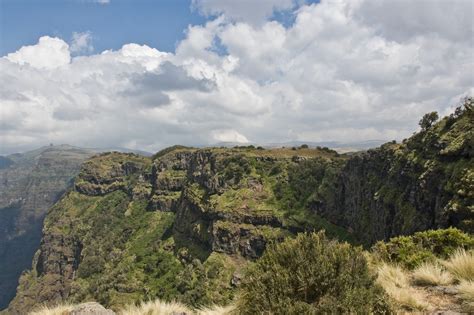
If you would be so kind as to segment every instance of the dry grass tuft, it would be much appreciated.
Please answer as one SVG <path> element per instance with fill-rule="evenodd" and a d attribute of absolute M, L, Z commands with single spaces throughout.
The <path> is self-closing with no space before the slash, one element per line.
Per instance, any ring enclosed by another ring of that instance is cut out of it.
<path fill-rule="evenodd" d="M 193 310 L 177 302 L 165 302 L 158 300 L 143 302 L 138 305 L 130 305 L 117 312 L 118 315 L 197 315 L 230 315 L 235 308 L 233 305 L 225 306 L 214 306 L 197 310 Z M 72 310 L 74 309 L 75 305 L 69 304 L 64 304 L 51 307 L 44 306 L 36 311 L 29 313 L 29 315 L 69 315 Z"/>
<path fill-rule="evenodd" d="M 143 302 L 138 305 L 130 305 L 126 307 L 122 310 L 117 313 L 120 315 L 164 315 L 187 314 L 193 314 L 193 311 L 181 304 L 176 302 L 166 302 L 158 300 Z"/>
<path fill-rule="evenodd" d="M 474 281 L 461 281 L 459 285 L 457 286 L 458 292 L 459 297 L 464 301 L 463 305 L 469 313 L 470 312 L 474 312 Z"/>
<path fill-rule="evenodd" d="M 395 302 L 397 304 L 401 307 L 406 309 L 413 310 L 421 311 L 429 309 L 430 307 L 429 303 L 426 302 L 425 297 L 422 293 L 418 291 L 411 287 L 400 288 L 392 286 L 385 288 L 387 293 Z"/>
<path fill-rule="evenodd" d="M 386 264 L 385 263 L 380 266 L 379 267 L 377 272 L 378 276 L 377 282 L 383 287 L 395 286 L 400 288 L 409 287 L 409 282 L 407 273 L 400 267 L 398 266 Z"/>
<path fill-rule="evenodd" d="M 232 313 L 233 310 L 234 312 L 235 307 L 232 305 L 228 305 L 230 306 L 213 306 L 211 307 L 198 310 L 197 313 L 199 315 L 228 315 Z"/>
<path fill-rule="evenodd" d="M 408 275 L 403 269 L 398 266 L 394 266 L 386 264 L 382 264 L 378 269 L 378 276 L 377 283 L 382 286 L 388 295 L 401 307 L 413 310 L 428 310 L 429 304 L 425 302 L 425 297 L 418 291 L 411 287 L 410 287 Z"/>
<path fill-rule="evenodd" d="M 463 280 L 470 281 L 474 281 L 474 252 L 467 252 L 463 249 L 458 249 L 454 254 L 450 256 L 450 258 L 442 263 L 453 276 L 460 281 Z"/>
<path fill-rule="evenodd" d="M 49 306 L 43 306 L 37 310 L 29 313 L 29 315 L 69 315 L 74 306 L 75 305 L 67 304 L 64 304 L 60 305 L 48 307 Z"/>
<path fill-rule="evenodd" d="M 174 315 L 178 314 L 182 315 L 225 315 L 230 314 L 234 310 L 234 306 L 214 306 L 197 310 L 193 310 L 189 308 L 184 305 L 177 302 L 167 302 L 161 301 L 158 299 L 153 301 L 143 302 L 139 305 L 131 305 L 118 312 L 119 315 Z M 40 315 L 46 315 L 45 313 Z"/>
<path fill-rule="evenodd" d="M 451 275 L 440 267 L 439 265 L 431 263 L 424 263 L 413 271 L 413 283 L 419 285 L 425 286 L 448 285 L 452 283 L 453 279 Z"/>

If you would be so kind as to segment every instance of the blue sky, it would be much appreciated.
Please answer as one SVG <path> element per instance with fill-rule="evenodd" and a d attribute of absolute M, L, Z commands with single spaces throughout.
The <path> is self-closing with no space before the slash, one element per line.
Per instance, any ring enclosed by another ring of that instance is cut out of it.
<path fill-rule="evenodd" d="M 73 32 L 83 32 L 90 31 L 93 35 L 93 43 L 96 53 L 108 49 L 119 49 L 123 44 L 132 43 L 145 44 L 163 51 L 174 52 L 176 43 L 183 39 L 188 25 L 202 24 L 206 19 L 196 11 L 190 8 L 191 0 L 163 0 L 159 1 L 145 0 L 114 0 L 107 4 L 102 4 L 84 0 L 1 0 L 1 41 L 0 54 L 4 55 L 15 51 L 25 45 L 31 45 L 37 42 L 39 37 L 46 35 L 62 38 L 69 41 Z"/>
<path fill-rule="evenodd" d="M 204 16 L 191 6 L 191 0 L 113 0 L 105 4 L 90 0 L 0 0 L 1 6 L 1 34 L 0 55 L 5 55 L 15 51 L 25 45 L 31 45 L 37 42 L 38 38 L 45 35 L 70 40 L 73 32 L 90 32 L 93 36 L 94 52 L 100 52 L 107 49 L 118 49 L 127 43 L 145 44 L 165 52 L 174 52 L 177 43 L 185 37 L 185 32 L 188 26 L 202 24 L 211 17 Z M 272 18 L 286 25 L 292 24 L 293 13 L 288 10 L 276 12 Z M 314 3 L 319 1 L 309 0 L 305 3 Z"/>

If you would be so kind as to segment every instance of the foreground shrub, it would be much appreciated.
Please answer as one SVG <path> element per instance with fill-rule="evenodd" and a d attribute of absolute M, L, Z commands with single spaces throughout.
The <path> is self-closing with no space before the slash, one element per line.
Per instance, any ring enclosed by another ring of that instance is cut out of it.
<path fill-rule="evenodd" d="M 373 275 L 369 272 L 366 260 L 361 249 L 329 240 L 321 233 L 301 234 L 294 239 L 289 239 L 281 243 L 271 245 L 259 260 L 249 268 L 242 283 L 240 297 L 237 303 L 237 310 L 243 314 L 291 314 L 336 313 L 387 313 L 389 309 L 382 289 L 375 284 Z"/>
<path fill-rule="evenodd" d="M 424 263 L 416 268 L 413 272 L 413 282 L 418 285 L 427 286 L 447 285 L 453 282 L 453 279 L 451 275 L 440 267 L 438 264 L 432 263 Z"/>
<path fill-rule="evenodd" d="M 387 242 L 378 242 L 371 250 L 377 258 L 384 261 L 392 263 L 400 264 L 407 268 L 411 269 L 415 268 L 424 262 L 434 261 L 438 258 L 447 258 L 459 248 L 470 249 L 474 247 L 474 238 L 471 236 L 455 228 L 432 230 L 414 233 L 415 235 L 394 237 Z"/>
<path fill-rule="evenodd" d="M 448 270 L 452 274 L 457 278 L 455 279 L 461 280 L 474 281 L 474 252 L 467 252 L 463 249 L 458 249 L 449 259 L 443 262 L 443 264 Z"/>

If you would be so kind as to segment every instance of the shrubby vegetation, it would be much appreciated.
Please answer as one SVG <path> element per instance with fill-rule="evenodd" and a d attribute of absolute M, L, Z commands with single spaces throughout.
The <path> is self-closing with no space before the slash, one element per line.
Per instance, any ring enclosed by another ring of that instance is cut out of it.
<path fill-rule="evenodd" d="M 381 260 L 392 263 L 400 264 L 407 268 L 412 269 L 425 262 L 433 261 L 437 258 L 446 258 L 455 252 L 459 248 L 474 249 L 474 239 L 472 236 L 454 228 L 440 230 L 433 230 L 418 232 L 410 236 L 403 236 L 395 237 L 386 242 L 379 242 L 373 246 L 374 255 Z"/>
<path fill-rule="evenodd" d="M 471 313 L 474 309 L 474 252 L 465 250 L 461 248 L 451 253 L 446 259 L 438 259 L 434 262 L 424 262 L 412 271 L 406 269 L 397 264 L 382 262 L 377 266 L 378 274 L 377 282 L 383 287 L 392 301 L 392 305 L 398 310 L 403 312 L 408 311 L 432 311 L 441 308 Z M 441 294 L 435 289 L 446 287 L 457 295 L 460 301 Z"/>
<path fill-rule="evenodd" d="M 383 291 L 374 282 L 374 276 L 369 271 L 366 259 L 361 250 L 346 243 L 340 243 L 327 239 L 322 231 L 321 233 L 300 234 L 294 239 L 289 239 L 279 244 L 275 244 L 268 248 L 262 257 L 249 269 L 243 282 L 237 308 L 241 314 L 256 314 L 260 313 L 291 314 L 339 313 L 384 313 L 389 312 L 389 307 L 385 301 Z"/>

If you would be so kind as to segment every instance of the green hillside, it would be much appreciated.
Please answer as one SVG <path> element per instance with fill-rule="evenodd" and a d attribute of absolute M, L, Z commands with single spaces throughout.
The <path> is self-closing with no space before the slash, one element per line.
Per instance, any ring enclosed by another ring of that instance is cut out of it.
<path fill-rule="evenodd" d="M 307 147 L 271 149 L 248 147 L 196 149 L 178 146 L 164 150 L 149 158 L 132 154 L 110 153 L 99 155 L 85 162 L 72 187 L 49 211 L 45 221 L 40 249 L 36 254 L 31 271 L 22 276 L 16 297 L 10 305 L 9 313 L 22 314 L 39 303 L 76 302 L 95 300 L 107 307 L 118 309 L 126 304 L 152 299 L 177 300 L 191 306 L 228 303 L 233 300 L 242 278 L 243 267 L 263 254 L 268 243 L 277 242 L 300 232 L 324 229 L 329 237 L 367 246 L 394 236 L 425 230 L 453 226 L 472 233 L 474 180 L 473 143 L 473 113 L 472 100 L 467 100 L 465 106 L 436 123 L 433 115 L 424 117 L 421 131 L 400 144 L 388 143 L 376 149 L 352 155 L 341 155 L 327 148 L 312 149 Z"/>

